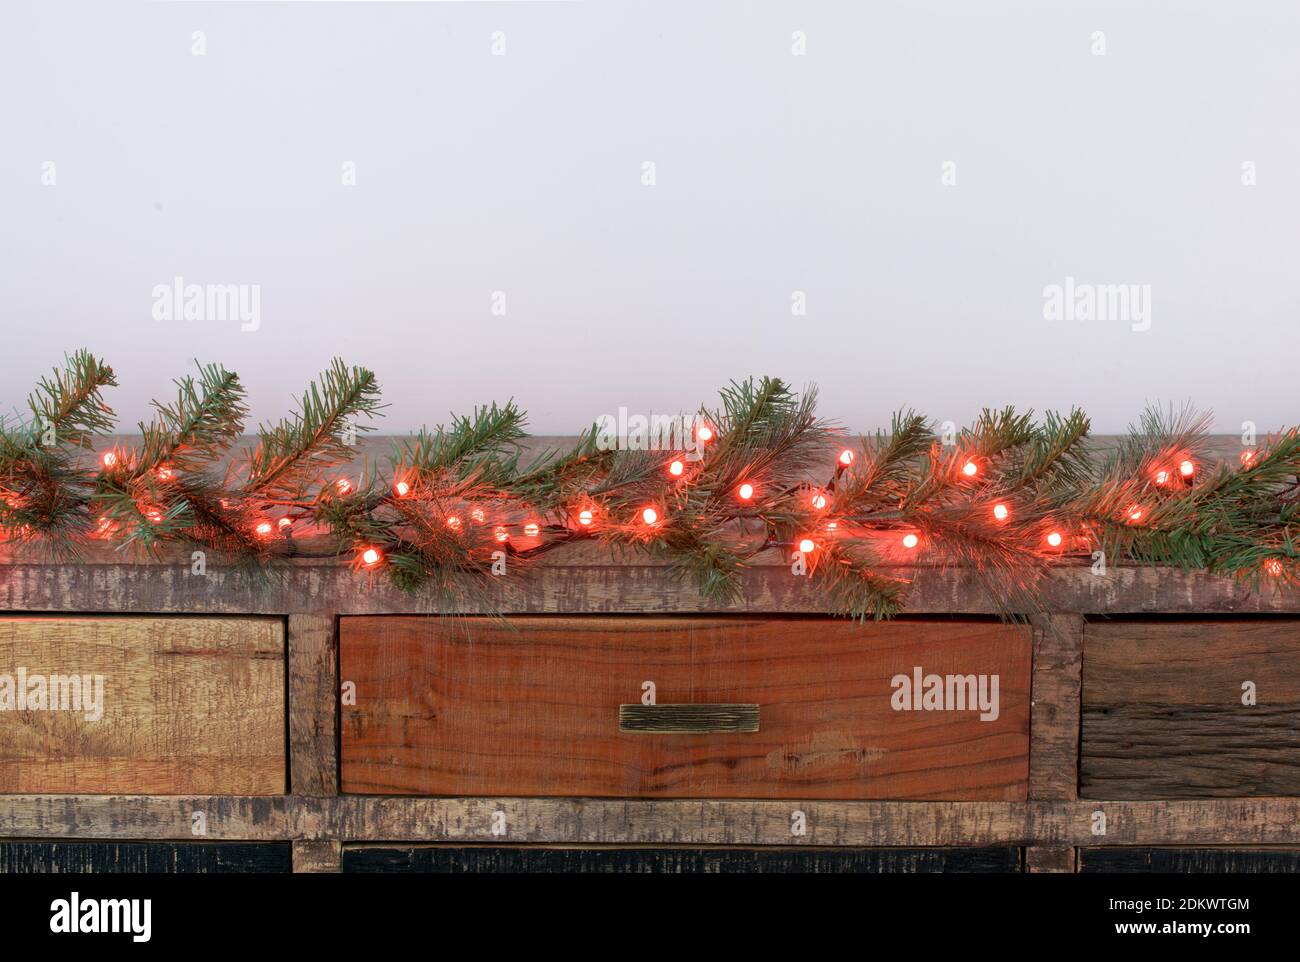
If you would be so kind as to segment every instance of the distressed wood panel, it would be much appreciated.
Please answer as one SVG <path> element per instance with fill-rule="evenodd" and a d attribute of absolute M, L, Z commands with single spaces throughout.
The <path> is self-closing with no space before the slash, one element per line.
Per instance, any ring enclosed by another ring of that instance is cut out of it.
<path fill-rule="evenodd" d="M 338 790 L 337 718 L 338 692 L 337 652 L 335 642 L 335 620 L 331 614 L 291 614 L 287 621 L 289 684 L 289 736 L 291 789 L 295 795 L 332 795 Z"/>
<path fill-rule="evenodd" d="M 1300 873 L 1300 849 L 1239 849 L 1217 848 L 1184 849 L 1162 848 L 1119 848 L 1097 849 L 1080 849 L 1080 873 L 1211 873 L 1280 874 Z"/>
<path fill-rule="evenodd" d="M 1069 846 L 1029 846 L 1024 849 L 1025 871 L 1029 873 L 1069 874 L 1076 872 L 1076 848 Z"/>
<path fill-rule="evenodd" d="M 294 873 L 339 873 L 341 869 L 341 843 L 334 840 L 300 840 L 292 843 L 292 864 Z"/>
<path fill-rule="evenodd" d="M 152 796 L 0 796 L 0 838 L 190 839 L 192 812 L 205 811 L 208 840 L 334 840 L 349 842 L 545 843 L 583 845 L 787 845 L 884 847 L 1028 845 L 1042 847 L 1168 845 L 1300 846 L 1300 798 L 1058 802 L 949 802 L 576 799 L 568 798 L 434 798 L 411 796 L 268 797 Z M 1093 835 L 1097 811 L 1107 814 L 1107 834 Z"/>
<path fill-rule="evenodd" d="M 346 793 L 413 794 L 963 799 L 1025 799 L 1027 782 L 1030 633 L 1027 627 L 978 622 L 902 622 L 868 625 L 825 619 L 546 618 L 503 621 L 483 619 L 344 618 L 340 630 L 341 681 L 356 683 L 357 705 L 342 707 L 342 787 Z M 757 733 L 659 736 L 618 731 L 618 705 L 640 698 L 644 681 L 653 681 L 660 702 L 759 703 L 763 721 Z M 978 710 L 892 711 L 892 676 L 911 675 L 917 665 L 926 673 L 999 676 L 997 718 L 982 722 Z"/>
<path fill-rule="evenodd" d="M 344 848 L 342 870 L 346 873 L 415 873 L 460 874 L 527 873 L 595 874 L 780 873 L 837 874 L 1010 873 L 1019 871 L 1019 850 L 1013 847 L 956 849 L 821 849 L 799 848 L 744 849 L 646 849 L 612 848 L 599 849 L 477 846 L 471 847 L 428 846 L 399 848 L 362 846 Z"/>
<path fill-rule="evenodd" d="M 205 873 L 286 873 L 291 870 L 290 847 L 287 843 L 191 843 L 92 841 L 59 842 L 45 841 L 0 842 L 0 874 L 84 873 L 182 874 Z"/>
<path fill-rule="evenodd" d="M 102 716 L 92 711 L 0 710 L 0 793 L 273 794 L 286 791 L 284 626 L 280 620 L 256 618 L 80 616 L 0 616 L 0 672 L 17 678 L 18 668 L 26 669 L 29 688 L 33 675 L 102 678 Z"/>
<path fill-rule="evenodd" d="M 619 706 L 619 730 L 626 732 L 639 732 L 655 734 L 730 733 L 759 731 L 760 715 L 759 705 L 724 705 L 690 704 L 658 705 L 625 704 Z"/>
<path fill-rule="evenodd" d="M 1078 761 L 1081 685 L 1084 621 L 1078 615 L 1057 615 L 1044 618 L 1035 628 L 1032 685 L 1029 798 L 1072 800 L 1078 797 Z"/>
<path fill-rule="evenodd" d="M 206 578 L 189 575 L 189 556 L 165 553 L 157 562 L 124 565 L 117 551 L 88 549 L 86 564 L 60 565 L 5 559 L 0 544 L 0 611 L 99 611 L 248 614 L 317 614 L 325 610 L 346 614 L 433 613 L 438 607 L 429 596 L 410 596 L 377 579 L 351 572 L 344 561 L 302 559 L 288 562 L 273 580 L 254 576 L 210 558 Z M 506 586 L 496 610 L 507 613 L 604 614 L 663 613 L 824 613 L 824 601 L 803 578 L 792 577 L 787 566 L 758 563 L 742 575 L 740 599 L 725 604 L 703 598 L 691 584 L 666 577 L 663 567 L 593 549 L 584 565 L 566 551 L 542 558 L 532 578 Z M 1043 603 L 1052 611 L 1102 614 L 1165 613 L 1222 614 L 1300 612 L 1300 590 L 1256 591 L 1232 578 L 1172 570 L 1110 565 L 1105 576 L 1094 576 L 1082 561 L 1079 567 L 1063 567 L 1047 574 Z M 996 607 L 973 572 L 904 567 L 887 573 L 911 581 L 906 606 L 910 614 L 995 614 Z M 466 608 L 463 615 L 485 612 Z"/>
<path fill-rule="evenodd" d="M 1300 622 L 1286 619 L 1245 619 L 1241 620 L 1089 622 L 1085 634 L 1080 782 L 1082 796 L 1124 799 L 1300 795 Z M 1257 704 L 1243 705 L 1243 683 L 1255 684 Z"/>

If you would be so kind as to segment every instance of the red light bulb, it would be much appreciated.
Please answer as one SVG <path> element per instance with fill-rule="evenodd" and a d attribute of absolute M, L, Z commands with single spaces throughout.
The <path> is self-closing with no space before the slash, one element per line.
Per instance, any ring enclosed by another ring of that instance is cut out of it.
<path fill-rule="evenodd" d="M 1188 478 L 1192 477 L 1195 473 L 1196 467 L 1193 461 L 1189 459 L 1185 459 L 1179 463 L 1179 472 L 1183 477 Z"/>
<path fill-rule="evenodd" d="M 351 481 L 345 478 L 340 478 L 335 481 L 335 488 L 340 495 L 347 495 L 354 489 Z"/>
<path fill-rule="evenodd" d="M 113 451 L 106 451 L 101 457 L 101 463 L 105 469 L 113 469 L 118 463 L 118 455 Z"/>
<path fill-rule="evenodd" d="M 962 468 L 962 473 L 968 477 L 974 477 L 978 472 L 978 466 L 972 459 L 965 462 Z"/>
<path fill-rule="evenodd" d="M 379 563 L 382 559 L 382 553 L 375 548 L 371 547 L 365 549 L 362 554 L 361 558 L 365 565 L 369 567 L 373 567 Z"/>
<path fill-rule="evenodd" d="M 264 538 L 270 536 L 274 530 L 272 524 L 268 521 L 260 521 L 255 528 L 255 533 L 260 537 Z"/>
<path fill-rule="evenodd" d="M 681 476 L 684 471 L 684 463 L 680 460 L 675 460 L 670 463 L 668 470 L 671 476 Z"/>
<path fill-rule="evenodd" d="M 825 495 L 821 493 L 817 493 L 812 496 L 811 502 L 814 509 L 821 510 L 827 506 L 827 499 Z"/>
<path fill-rule="evenodd" d="M 398 480 L 394 486 L 394 492 L 399 497 L 404 497 L 409 494 L 411 489 L 409 484 L 404 480 Z"/>
<path fill-rule="evenodd" d="M 593 512 L 589 509 L 584 509 L 579 514 L 578 519 L 580 524 L 584 526 L 589 526 L 593 523 L 594 517 Z"/>
<path fill-rule="evenodd" d="M 509 537 L 508 533 L 504 527 L 498 526 L 494 531 L 494 537 L 499 542 L 503 542 L 507 541 Z"/>
<path fill-rule="evenodd" d="M 462 523 L 460 517 L 456 515 L 449 515 L 446 520 L 446 523 L 449 529 L 458 530 L 461 526 Z"/>
<path fill-rule="evenodd" d="M 540 528 L 538 524 L 534 522 L 528 522 L 524 527 L 524 534 L 528 537 L 537 537 L 540 532 Z"/>
<path fill-rule="evenodd" d="M 804 537 L 799 543 L 799 551 L 805 555 L 814 551 L 816 546 L 813 540 Z"/>
<path fill-rule="evenodd" d="M 902 543 L 905 548 L 912 549 L 916 548 L 919 543 L 918 535 L 911 533 L 904 535 Z"/>
<path fill-rule="evenodd" d="M 1046 536 L 1046 540 L 1049 545 L 1053 547 L 1059 547 L 1062 542 L 1062 535 L 1056 531 L 1052 531 Z"/>
<path fill-rule="evenodd" d="M 1000 503 L 993 506 L 993 513 L 996 520 L 1001 521 L 1005 521 L 1009 516 L 1009 508 L 1004 504 Z"/>
<path fill-rule="evenodd" d="M 649 506 L 642 510 L 642 518 L 644 523 L 648 525 L 652 525 L 656 524 L 659 518 L 657 510 L 653 507 Z"/>
<path fill-rule="evenodd" d="M 838 459 L 840 464 L 844 466 L 850 465 L 853 461 L 855 456 L 853 451 L 849 449 L 844 449 L 840 454 Z"/>
<path fill-rule="evenodd" d="M 714 433 L 711 427 L 706 424 L 701 424 L 696 429 L 696 436 L 697 440 L 707 443 L 713 439 Z"/>
<path fill-rule="evenodd" d="M 740 500 L 750 500 L 754 494 L 754 486 L 748 483 L 742 483 L 737 490 L 737 495 Z"/>

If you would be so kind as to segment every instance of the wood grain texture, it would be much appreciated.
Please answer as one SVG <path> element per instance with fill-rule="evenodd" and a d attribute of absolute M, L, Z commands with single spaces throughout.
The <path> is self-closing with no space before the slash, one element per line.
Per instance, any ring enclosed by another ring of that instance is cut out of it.
<path fill-rule="evenodd" d="M 1027 783 L 1030 629 L 985 622 L 902 622 L 868 625 L 825 619 L 546 618 L 504 621 L 403 618 L 343 618 L 340 630 L 341 679 L 357 685 L 357 706 L 342 706 L 342 785 L 345 792 L 388 794 L 799 798 L 1024 799 Z M 753 702 L 762 705 L 763 725 L 757 734 L 657 736 L 618 732 L 617 706 L 640 697 L 643 681 L 654 681 L 659 702 Z M 1000 675 L 1000 711 L 996 720 L 981 721 L 978 711 L 892 711 L 892 676 L 912 673 L 914 666 L 936 673 Z"/>
<path fill-rule="evenodd" d="M 378 580 L 357 576 L 342 561 L 290 561 L 274 579 L 258 578 L 211 559 L 206 578 L 189 575 L 189 556 L 164 551 L 156 562 L 123 565 L 119 552 L 89 548 L 85 564 L 42 564 L 32 557 L 3 559 L 5 545 L 0 545 L 0 610 L 42 612 L 120 611 L 181 613 L 270 614 L 337 612 L 344 614 L 433 613 L 438 607 L 426 596 L 410 596 Z M 823 613 L 825 600 L 775 558 L 761 559 L 742 575 L 740 599 L 727 604 L 702 598 L 692 585 L 667 577 L 662 566 L 649 564 L 639 556 L 621 556 L 591 547 L 558 552 L 541 560 L 533 578 L 504 593 L 498 610 L 508 614 L 761 613 Z M 1255 591 L 1234 579 L 1173 570 L 1110 566 L 1105 576 L 1096 576 L 1085 566 L 1060 568 L 1047 575 L 1043 602 L 1053 611 L 1106 614 L 1159 613 L 1239 613 L 1300 612 L 1300 591 Z M 972 572 L 907 568 L 888 572 L 910 581 L 906 607 L 910 614 L 995 614 L 996 606 Z"/>
<path fill-rule="evenodd" d="M 840 874 L 1010 873 L 1019 871 L 1019 853 L 1016 848 L 892 849 L 822 849 L 794 848 L 744 849 L 672 849 L 500 847 L 479 846 L 469 847 L 429 846 L 397 848 L 382 846 L 347 847 L 342 855 L 344 873 L 518 874 L 522 873 L 599 874 L 787 873 Z"/>
<path fill-rule="evenodd" d="M 289 741 L 291 791 L 300 795 L 333 795 L 338 791 L 337 710 L 339 689 L 334 617 L 328 613 L 289 615 L 287 621 L 288 666 L 289 674 Z"/>
<path fill-rule="evenodd" d="M 23 839 L 190 839 L 191 813 L 207 812 L 207 840 L 309 840 L 484 843 L 495 844 L 536 843 L 586 845 L 788 845 L 880 847 L 1031 845 L 1051 847 L 1098 846 L 1300 846 L 1300 798 L 1137 801 L 943 802 L 572 799 L 568 798 L 434 798 L 407 796 L 268 797 L 188 796 L 0 796 L 0 837 Z M 1092 835 L 1097 810 L 1107 813 L 1107 835 Z M 802 813 L 804 835 L 793 834 L 794 814 Z"/>
<path fill-rule="evenodd" d="M 1069 846 L 1035 846 L 1027 846 L 1024 850 L 1025 871 L 1032 874 L 1069 874 L 1076 872 L 1076 848 Z"/>
<path fill-rule="evenodd" d="M 341 843 L 331 840 L 301 840 L 292 843 L 292 871 L 297 873 L 325 874 L 341 872 Z"/>
<path fill-rule="evenodd" d="M 80 842 L 16 841 L 0 843 L 0 874 L 75 873 L 193 874 L 286 873 L 290 871 L 290 846 L 286 843 L 193 843 L 90 841 Z"/>
<path fill-rule="evenodd" d="M 1300 849 L 1241 849 L 1219 848 L 1180 849 L 1170 848 L 1120 848 L 1100 849 L 1084 848 L 1079 851 L 1080 873 L 1204 873 L 1291 874 L 1300 873 Z"/>
<path fill-rule="evenodd" d="M 1055 615 L 1043 619 L 1035 626 L 1030 737 L 1030 799 L 1070 799 L 1078 798 L 1078 761 L 1084 620 L 1078 615 Z"/>
<path fill-rule="evenodd" d="M 1245 619 L 1237 621 L 1089 622 L 1085 634 L 1080 782 L 1082 796 L 1124 799 L 1300 795 L 1300 622 L 1282 619 Z M 1242 685 L 1249 680 L 1257 686 L 1257 705 L 1242 705 Z"/>
<path fill-rule="evenodd" d="M 181 794 L 185 793 L 274 794 L 285 791 L 285 654 L 282 622 L 263 618 L 64 616 L 9 616 L 0 618 L 0 673 L 25 668 L 28 674 L 103 676 L 102 718 L 89 720 L 85 711 L 0 711 L 0 792 Z"/>
<path fill-rule="evenodd" d="M 619 706 L 619 731 L 658 734 L 742 733 L 760 731 L 760 706 L 752 704 L 690 704 L 656 705 L 626 704 Z"/>

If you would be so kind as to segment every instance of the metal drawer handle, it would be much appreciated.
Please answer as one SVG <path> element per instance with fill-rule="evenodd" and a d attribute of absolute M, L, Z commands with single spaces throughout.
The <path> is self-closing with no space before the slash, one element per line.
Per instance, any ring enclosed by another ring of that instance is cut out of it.
<path fill-rule="evenodd" d="M 624 732 L 672 734 L 725 733 L 750 733 L 759 731 L 759 704 L 719 704 L 682 703 L 661 705 L 625 704 L 619 705 L 619 731 Z"/>

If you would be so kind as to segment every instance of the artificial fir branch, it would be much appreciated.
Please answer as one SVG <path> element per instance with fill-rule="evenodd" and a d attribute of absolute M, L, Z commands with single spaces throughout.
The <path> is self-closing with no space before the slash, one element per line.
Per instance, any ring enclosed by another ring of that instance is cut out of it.
<path fill-rule="evenodd" d="M 891 617 L 904 605 L 909 583 L 919 566 L 956 569 L 980 583 L 1008 616 L 1036 610 L 1045 573 L 1104 554 L 1108 564 L 1140 562 L 1229 574 L 1278 586 L 1295 585 L 1300 567 L 1300 433 L 1290 430 L 1243 456 L 1242 465 L 1208 466 L 1206 414 L 1150 410 L 1108 456 L 1099 456 L 1088 444 L 1089 423 L 1083 412 L 1047 413 L 1039 422 L 1010 408 L 988 411 L 943 444 L 923 415 L 900 411 L 889 431 L 852 445 L 816 413 L 814 390 L 797 393 L 776 377 L 735 381 L 721 392 L 721 405 L 699 413 L 713 437 L 698 432 L 691 450 L 610 450 L 594 428 L 568 450 L 524 457 L 525 417 L 513 403 L 491 404 L 397 443 L 385 476 L 365 466 L 359 481 L 328 475 L 354 458 L 356 418 L 377 414 L 381 406 L 373 373 L 336 362 L 303 395 L 295 415 L 261 431 L 258 446 L 221 477 L 218 468 L 241 433 L 246 412 L 239 378 L 217 366 L 202 366 L 141 430 L 140 448 L 107 450 L 94 469 L 82 464 L 79 452 L 113 425 L 99 390 L 114 383 L 110 368 L 82 351 L 32 393 L 30 421 L 0 425 L 0 532 L 8 540 L 73 548 L 92 536 L 120 546 L 194 545 L 252 565 L 306 551 L 295 532 L 328 531 L 357 570 L 432 597 L 440 610 L 498 610 L 542 555 L 581 540 L 651 554 L 718 604 L 742 603 L 745 571 L 771 550 L 802 571 L 828 611 L 858 617 Z"/>

